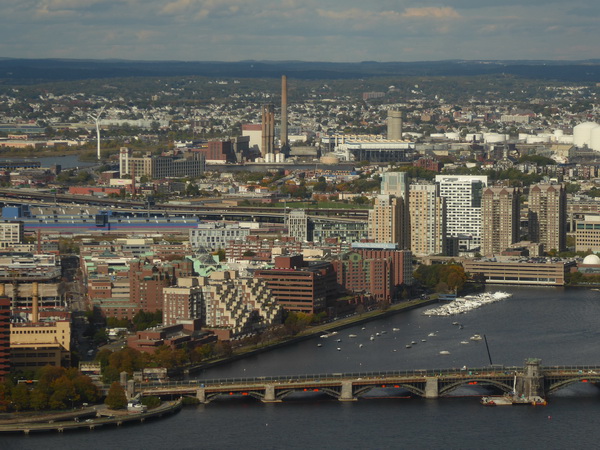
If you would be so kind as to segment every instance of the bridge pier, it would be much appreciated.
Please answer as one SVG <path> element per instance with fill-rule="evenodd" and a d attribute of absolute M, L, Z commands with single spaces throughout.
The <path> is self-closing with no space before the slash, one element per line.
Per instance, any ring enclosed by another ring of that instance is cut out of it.
<path fill-rule="evenodd" d="M 540 370 L 541 359 L 532 359 L 525 360 L 525 369 L 524 374 L 516 376 L 515 394 L 517 397 L 528 398 L 538 397 L 545 398 L 544 377 Z"/>
<path fill-rule="evenodd" d="M 275 386 L 273 385 L 266 385 L 265 388 L 264 399 L 263 397 L 262 402 L 267 403 L 272 403 L 281 402 L 281 400 L 277 399 L 275 393 Z"/>
<path fill-rule="evenodd" d="M 438 398 L 439 397 L 439 393 L 438 378 L 436 377 L 426 377 L 425 394 L 425 398 L 432 399 Z"/>
<path fill-rule="evenodd" d="M 207 403 L 206 398 L 206 393 L 205 388 L 198 388 L 196 391 L 196 397 L 201 404 L 203 404 Z"/>
<path fill-rule="evenodd" d="M 357 398 L 354 397 L 353 392 L 353 386 L 352 381 L 342 381 L 341 388 L 341 394 L 339 398 L 337 399 L 340 401 L 357 401 Z"/>

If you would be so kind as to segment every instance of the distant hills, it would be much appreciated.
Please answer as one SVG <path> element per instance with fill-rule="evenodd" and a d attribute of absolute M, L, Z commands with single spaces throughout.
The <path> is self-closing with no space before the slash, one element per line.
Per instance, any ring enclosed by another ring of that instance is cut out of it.
<path fill-rule="evenodd" d="M 353 79 L 371 77 L 404 76 L 469 76 L 503 74 L 532 79 L 554 80 L 573 82 L 600 82 L 600 60 L 574 61 L 493 61 L 461 60 L 410 62 L 379 62 L 369 61 L 354 63 L 308 62 L 296 61 L 263 61 L 211 62 L 98 60 L 42 59 L 22 59 L 0 58 L 0 84 L 28 84 L 48 82 L 106 78 L 198 76 L 228 78 L 275 78 L 285 74 L 296 79 Z"/>

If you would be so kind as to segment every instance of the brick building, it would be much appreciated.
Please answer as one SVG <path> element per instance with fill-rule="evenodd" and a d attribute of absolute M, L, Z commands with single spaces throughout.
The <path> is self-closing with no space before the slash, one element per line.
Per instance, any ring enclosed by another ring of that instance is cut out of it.
<path fill-rule="evenodd" d="M 255 271 L 254 277 L 267 280 L 267 285 L 280 305 L 288 310 L 309 313 L 317 313 L 325 310 L 329 301 L 333 301 L 337 295 L 338 291 L 335 272 L 332 263 L 325 262 L 306 263 L 301 255 L 281 256 L 275 258 L 275 268 Z"/>

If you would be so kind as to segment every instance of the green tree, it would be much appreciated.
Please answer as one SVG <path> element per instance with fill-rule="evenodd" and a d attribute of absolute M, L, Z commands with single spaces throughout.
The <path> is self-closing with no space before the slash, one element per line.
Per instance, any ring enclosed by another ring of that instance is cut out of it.
<path fill-rule="evenodd" d="M 30 404 L 30 397 L 29 388 L 23 383 L 19 383 L 12 389 L 11 398 L 13 407 L 16 411 L 20 411 L 28 409 Z"/>
<path fill-rule="evenodd" d="M 124 389 L 119 382 L 116 381 L 111 384 L 105 402 L 109 409 L 117 410 L 120 409 L 125 409 L 127 406 L 127 398 Z"/>
<path fill-rule="evenodd" d="M 37 385 L 30 393 L 30 405 L 31 409 L 38 410 L 44 410 L 48 408 L 49 400 L 48 392 L 44 389 Z"/>

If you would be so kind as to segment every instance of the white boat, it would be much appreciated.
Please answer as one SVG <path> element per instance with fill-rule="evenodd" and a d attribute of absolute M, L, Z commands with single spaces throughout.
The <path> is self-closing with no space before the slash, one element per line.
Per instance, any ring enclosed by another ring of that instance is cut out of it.
<path fill-rule="evenodd" d="M 349 337 L 350 338 L 355 338 L 358 336 L 354 334 L 350 334 Z"/>
<path fill-rule="evenodd" d="M 341 348 L 337 347 L 337 351 L 341 351 Z"/>
<path fill-rule="evenodd" d="M 421 342 L 427 342 L 426 339 L 421 339 Z"/>
<path fill-rule="evenodd" d="M 404 347 L 409 348 L 413 347 L 409 344 L 408 344 Z"/>
<path fill-rule="evenodd" d="M 476 334 L 472 336 L 471 335 L 470 340 L 477 341 L 484 339 L 478 334 Z"/>
<path fill-rule="evenodd" d="M 372 341 L 376 340 L 375 339 L 375 338 L 372 334 L 370 337 L 371 342 Z"/>
<path fill-rule="evenodd" d="M 322 347 L 322 344 L 318 343 L 320 344 L 317 344 L 317 347 Z"/>
<path fill-rule="evenodd" d="M 444 351 L 440 351 L 439 354 L 442 355 L 449 355 L 450 353 L 449 351 L 443 350 Z"/>
<path fill-rule="evenodd" d="M 469 342 L 467 341 L 461 341 L 460 344 L 469 344 Z"/>
<path fill-rule="evenodd" d="M 413 340 L 411 343 L 413 345 L 417 344 L 417 342 Z"/>
<path fill-rule="evenodd" d="M 362 348 L 363 346 L 363 344 L 359 344 L 359 348 Z"/>
<path fill-rule="evenodd" d="M 448 316 L 465 313 L 482 306 L 509 298 L 512 294 L 504 292 L 498 291 L 491 294 L 487 292 L 476 295 L 470 295 L 463 297 L 457 298 L 449 303 L 445 304 L 441 306 L 429 309 L 423 312 L 424 315 L 431 316 Z M 453 325 L 461 326 L 459 322 L 453 322 Z"/>
<path fill-rule="evenodd" d="M 428 335 L 428 337 L 432 337 L 437 336 L 435 332 L 430 332 Z"/>
<path fill-rule="evenodd" d="M 400 329 L 398 328 L 393 328 L 393 331 L 400 331 Z"/>

